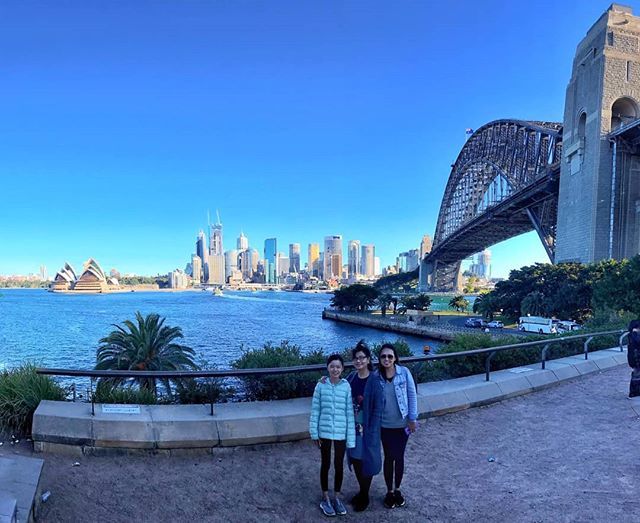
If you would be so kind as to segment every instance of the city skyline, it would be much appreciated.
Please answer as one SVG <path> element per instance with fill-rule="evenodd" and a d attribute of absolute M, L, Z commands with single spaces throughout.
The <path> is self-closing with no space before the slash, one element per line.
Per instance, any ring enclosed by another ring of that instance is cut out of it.
<path fill-rule="evenodd" d="M 0 171 L 2 175 L 0 217 L 0 274 L 38 273 L 40 264 L 47 266 L 50 275 L 67 261 L 78 266 L 90 256 L 124 273 L 157 274 L 184 267 L 194 250 L 194 233 L 203 228 L 202 209 L 220 207 L 228 235 L 245 234 L 261 254 L 263 239 L 275 236 L 283 253 L 291 243 L 301 243 L 301 251 L 333 234 L 374 244 L 383 267 L 394 263 L 398 253 L 418 248 L 423 234 L 433 235 L 440 203 L 450 170 L 466 138 L 465 131 L 502 117 L 562 121 L 564 97 L 576 44 L 606 6 L 599 2 L 570 2 L 554 5 L 554 17 L 545 10 L 493 2 L 448 5 L 444 16 L 435 16 L 432 4 L 406 3 L 401 9 L 381 1 L 363 5 L 332 2 L 321 5 L 285 2 L 276 5 L 162 4 L 141 1 L 145 8 L 70 0 L 64 7 L 9 1 L 2 6 L 7 28 L 0 37 L 6 49 Z M 510 269 L 548 259 L 534 232 L 493 247 L 493 276 L 506 277 Z M 537 40 L 522 41 L 521 34 L 539 34 Z M 569 28 L 561 20 L 570 14 L 574 23 Z"/>

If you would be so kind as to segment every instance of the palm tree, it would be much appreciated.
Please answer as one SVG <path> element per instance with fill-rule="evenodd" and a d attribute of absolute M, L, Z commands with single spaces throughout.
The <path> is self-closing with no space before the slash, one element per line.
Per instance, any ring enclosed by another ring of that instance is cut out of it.
<path fill-rule="evenodd" d="M 382 294 L 377 298 L 376 302 L 380 309 L 383 316 L 385 316 L 388 308 L 389 308 L 393 299 L 393 297 L 389 294 Z"/>
<path fill-rule="evenodd" d="M 469 305 L 469 302 L 461 295 L 457 295 L 452 298 L 449 303 L 449 307 L 455 309 L 460 312 L 465 312 Z"/>
<path fill-rule="evenodd" d="M 149 314 L 144 318 L 140 312 L 136 312 L 136 320 L 137 324 L 129 320 L 123 321 L 123 326 L 113 324 L 116 329 L 107 336 L 99 341 L 100 345 L 97 350 L 96 370 L 179 371 L 199 368 L 193 359 L 195 352 L 192 348 L 176 343 L 176 339 L 184 338 L 180 327 L 169 327 L 164 325 L 165 318 L 160 318 L 159 314 Z M 139 377 L 134 379 L 130 384 L 137 383 L 141 389 L 146 389 L 157 395 L 156 378 Z M 115 386 L 127 380 L 123 378 L 111 378 L 105 381 Z M 170 379 L 163 379 L 162 383 L 169 394 L 171 394 Z"/>

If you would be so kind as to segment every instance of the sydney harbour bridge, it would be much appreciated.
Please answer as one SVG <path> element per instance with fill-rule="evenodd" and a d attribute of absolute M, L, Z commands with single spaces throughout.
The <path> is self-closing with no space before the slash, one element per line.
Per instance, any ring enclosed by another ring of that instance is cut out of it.
<path fill-rule="evenodd" d="M 629 7 L 613 4 L 590 29 L 577 47 L 570 80 L 566 92 L 563 123 L 502 119 L 485 124 L 469 137 L 452 167 L 442 200 L 431 250 L 420 262 L 420 289 L 449 291 L 460 289 L 460 266 L 464 259 L 493 245 L 524 233 L 535 230 L 551 262 L 577 261 L 587 263 L 605 259 L 622 259 L 640 253 L 640 20 Z"/>

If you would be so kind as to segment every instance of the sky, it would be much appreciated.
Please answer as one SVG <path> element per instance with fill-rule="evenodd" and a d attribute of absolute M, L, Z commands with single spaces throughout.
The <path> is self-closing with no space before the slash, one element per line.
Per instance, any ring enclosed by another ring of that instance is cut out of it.
<path fill-rule="evenodd" d="M 306 261 L 307 244 L 337 233 L 349 239 L 374 244 L 383 266 L 394 263 L 397 253 L 418 247 L 423 234 L 433 235 L 450 168 L 464 144 L 466 130 L 500 118 L 562 121 L 565 90 L 576 45 L 611 2 L 588 1 L 420 1 L 181 1 L 3 0 L 0 11 L 0 274 L 36 273 L 43 263 L 52 276 L 67 260 L 78 269 L 88 257 L 96 258 L 105 270 L 152 275 L 184 267 L 191 257 L 198 231 L 207 227 L 207 211 L 219 210 L 224 229 L 224 250 L 233 248 L 241 230 L 261 254 L 265 238 L 276 237 L 283 253 L 292 242 L 302 243 L 302 263 Z M 510 269 L 547 259 L 535 232 L 492 247 L 492 275 L 506 278 Z"/>

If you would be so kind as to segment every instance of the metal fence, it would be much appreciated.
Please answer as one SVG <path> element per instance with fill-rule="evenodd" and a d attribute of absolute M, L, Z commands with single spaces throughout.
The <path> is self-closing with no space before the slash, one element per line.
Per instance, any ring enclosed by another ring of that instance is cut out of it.
<path fill-rule="evenodd" d="M 325 364 L 269 368 L 214 370 L 182 371 L 142 371 L 120 370 L 95 370 L 39 368 L 35 371 L 39 374 L 53 376 L 90 378 L 91 382 L 90 397 L 92 404 L 92 415 L 95 411 L 93 385 L 95 379 L 104 378 L 154 378 L 158 379 L 221 378 L 259 377 L 264 376 L 321 371 L 326 369 Z M 596 338 L 615 335 L 619 336 L 618 343 L 620 351 L 624 350 L 623 339 L 628 336 L 628 332 L 624 330 L 609 331 L 566 336 L 541 340 L 451 353 L 406 357 L 402 357 L 402 363 L 417 363 L 466 357 L 480 355 L 486 355 L 485 362 L 485 380 L 490 382 L 491 362 L 495 354 L 509 350 L 521 350 L 541 346 L 540 360 L 541 368 L 545 370 L 548 351 L 551 346 L 568 341 L 584 340 L 583 345 L 584 359 L 588 359 L 590 343 Z M 345 361 L 345 367 L 353 367 L 352 363 Z M 210 401 L 212 416 L 213 412 L 214 401 Z M 72 389 L 75 401 L 75 385 Z"/>

